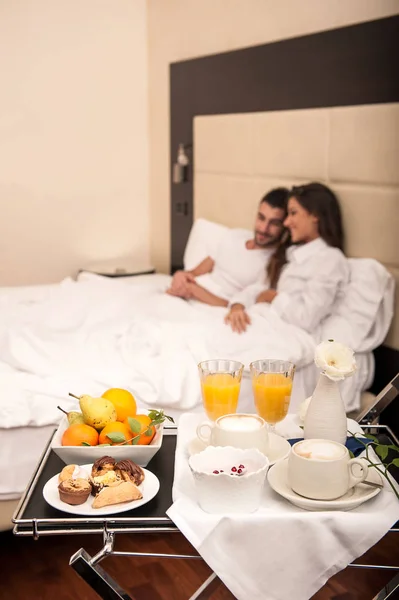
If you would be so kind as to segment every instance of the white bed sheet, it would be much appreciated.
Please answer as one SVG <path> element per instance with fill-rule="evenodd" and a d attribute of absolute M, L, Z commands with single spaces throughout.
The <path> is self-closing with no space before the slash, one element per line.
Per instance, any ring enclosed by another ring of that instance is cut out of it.
<path fill-rule="evenodd" d="M 66 390 L 71 391 L 70 385 L 81 383 L 82 387 L 74 388 L 77 393 L 97 393 L 96 389 L 83 387 L 90 384 L 90 378 L 75 377 L 75 382 L 65 374 L 58 381 L 58 388 L 42 374 L 40 382 L 45 399 L 52 408 L 51 417 L 35 424 L 37 426 L 4 428 L 4 422 L 0 422 L 0 446 L 1 450 L 0 473 L 0 500 L 20 497 L 26 485 L 54 427 L 59 420 L 58 413 L 54 408 L 61 400 L 67 409 L 73 408 L 65 396 Z M 46 306 L 52 307 L 61 287 L 75 285 L 68 280 L 62 284 L 0 289 L 0 311 L 7 316 L 12 327 L 14 317 L 17 326 L 21 329 L 21 324 L 30 324 L 33 312 L 37 307 L 40 319 L 45 313 L 47 321 L 51 320 L 64 330 L 70 330 L 74 324 L 70 319 L 78 314 L 72 305 L 69 316 L 65 311 L 61 316 L 45 312 Z M 118 297 L 123 294 L 123 290 L 135 288 L 139 289 L 144 285 L 146 292 L 157 293 L 166 289 L 171 279 L 166 275 L 146 275 L 112 280 L 88 273 L 80 273 L 79 283 L 86 284 L 94 295 L 99 294 L 109 295 L 110 290 Z M 356 376 L 344 382 L 344 392 L 348 411 L 356 409 L 359 405 L 360 393 L 370 385 L 373 375 L 373 358 L 370 354 L 357 356 L 358 370 Z M 299 403 L 312 391 L 317 380 L 318 372 L 309 358 L 310 345 L 305 363 L 296 373 L 291 406 L 291 411 L 296 411 Z M 3 360 L 0 364 L 0 381 L 8 378 L 25 382 L 25 389 L 35 389 L 38 379 L 33 368 L 33 373 L 22 373 L 13 365 L 6 362 L 2 355 Z M 243 378 L 239 409 L 244 412 L 253 410 L 252 392 L 249 377 Z M 36 409 L 41 411 L 43 398 L 36 394 L 28 398 L 23 405 L 34 413 Z M 165 406 L 165 411 L 177 420 L 188 409 L 175 406 Z M 101 318 L 101 306 L 95 303 L 90 319 L 95 324 L 97 319 Z M 189 406 L 189 411 L 202 411 L 201 403 L 197 398 L 197 404 Z M 17 466 L 10 478 L 8 467 L 9 463 Z M 139 401 L 142 407 L 154 407 L 154 404 L 146 404 L 141 397 Z M 209 307 L 198 306 L 199 311 L 207 312 Z M 165 307 L 157 308 L 159 314 L 162 318 Z M 113 384 L 123 387 L 123 383 L 118 380 Z M 262 352 L 259 348 L 258 353 L 266 355 L 268 351 Z"/>

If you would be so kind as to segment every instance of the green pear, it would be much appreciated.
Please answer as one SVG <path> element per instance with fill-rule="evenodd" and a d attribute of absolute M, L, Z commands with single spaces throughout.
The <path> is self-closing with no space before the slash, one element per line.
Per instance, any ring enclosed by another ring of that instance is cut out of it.
<path fill-rule="evenodd" d="M 68 412 L 63 409 L 59 406 L 57 406 L 58 409 L 66 415 L 67 415 L 67 418 L 69 425 L 81 423 L 81 424 L 85 423 L 84 418 L 82 413 L 77 411 L 72 411 Z"/>
<path fill-rule="evenodd" d="M 102 397 L 96 398 L 88 395 L 84 395 L 79 398 L 79 402 L 85 423 L 99 430 L 103 429 L 108 424 L 117 420 L 117 413 L 113 404 L 108 400 Z"/>

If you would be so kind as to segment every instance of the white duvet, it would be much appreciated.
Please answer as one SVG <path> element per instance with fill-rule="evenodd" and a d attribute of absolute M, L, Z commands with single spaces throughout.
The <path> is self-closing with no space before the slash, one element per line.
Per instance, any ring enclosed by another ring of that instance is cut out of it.
<path fill-rule="evenodd" d="M 100 394 L 108 387 L 126 387 L 134 393 L 140 403 L 189 410 L 201 401 L 197 367 L 198 362 L 210 358 L 234 358 L 248 366 L 251 361 L 263 357 L 291 360 L 301 367 L 313 363 L 315 342 L 309 334 L 283 322 L 265 306 L 251 309 L 252 325 L 245 335 L 236 335 L 223 322 L 224 309 L 214 308 L 168 296 L 164 292 L 170 280 L 169 276 L 155 275 L 146 277 L 113 280 L 93 276 L 78 282 L 67 279 L 58 285 L 17 291 L 4 289 L 0 291 L 0 427 L 39 426 L 57 422 L 60 415 L 56 407 L 60 404 L 67 409 L 76 405 L 67 392 Z"/>

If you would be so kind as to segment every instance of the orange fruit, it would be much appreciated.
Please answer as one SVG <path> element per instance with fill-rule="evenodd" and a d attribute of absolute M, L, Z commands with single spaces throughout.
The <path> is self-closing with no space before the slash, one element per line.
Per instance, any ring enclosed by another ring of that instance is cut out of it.
<path fill-rule="evenodd" d="M 99 439 L 98 432 L 92 427 L 86 424 L 78 423 L 71 425 L 64 431 L 61 442 L 62 446 L 81 446 L 83 443 L 88 444 L 91 446 L 95 446 L 99 444 Z"/>
<path fill-rule="evenodd" d="M 150 444 L 156 433 L 155 426 L 150 425 L 151 419 L 148 415 L 142 414 L 137 414 L 131 418 L 139 423 L 140 427 L 140 431 L 136 432 L 132 432 L 130 429 L 132 439 L 135 435 L 139 435 L 138 441 L 135 442 L 135 444 L 140 445 L 146 445 Z M 124 424 L 130 428 L 129 417 L 125 419 Z"/>
<path fill-rule="evenodd" d="M 133 437 L 129 428 L 127 425 L 118 421 L 116 421 L 106 425 L 101 431 L 99 437 L 99 443 L 102 444 L 120 445 L 126 442 L 131 445 L 131 441 L 127 441 Z M 113 441 L 112 438 L 108 437 L 108 434 L 115 434 L 123 434 L 124 438 L 117 441 Z"/>
<path fill-rule="evenodd" d="M 134 416 L 137 411 L 137 405 L 134 396 L 127 390 L 119 388 L 112 388 L 103 393 L 102 397 L 108 399 L 114 406 L 116 410 L 117 414 L 117 420 L 122 422 L 129 416 Z"/>

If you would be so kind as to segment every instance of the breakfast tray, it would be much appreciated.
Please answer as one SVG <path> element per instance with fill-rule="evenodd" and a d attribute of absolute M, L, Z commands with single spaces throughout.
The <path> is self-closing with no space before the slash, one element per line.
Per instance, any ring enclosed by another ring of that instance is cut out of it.
<path fill-rule="evenodd" d="M 116 534 L 137 533 L 169 533 L 180 531 L 165 513 L 172 503 L 172 493 L 177 427 L 165 427 L 162 446 L 146 467 L 158 477 L 161 484 L 159 492 L 151 501 L 139 508 L 114 516 L 110 515 L 99 517 L 79 517 L 62 512 L 49 506 L 43 498 L 43 487 L 48 480 L 61 471 L 65 465 L 51 448 L 51 442 L 56 430 L 53 433 L 15 512 L 13 519 L 14 526 L 13 533 L 18 536 L 31 536 L 37 540 L 40 536 L 103 533 L 103 547 L 93 558 L 82 548 L 71 557 L 70 564 L 81 577 L 105 600 L 134 600 L 99 566 L 99 562 L 108 556 L 141 556 L 165 558 L 202 559 L 199 555 L 186 555 L 120 552 L 114 550 L 115 538 Z M 364 431 L 376 435 L 381 443 L 399 443 L 391 429 L 385 425 L 363 426 Z M 214 572 L 188 600 L 204 600 L 210 596 L 220 581 Z M 367 568 L 371 566 L 356 564 L 349 565 L 358 568 Z M 388 566 L 370 565 L 375 568 L 394 568 Z M 389 531 L 399 532 L 398 524 Z M 398 480 L 399 468 L 393 475 Z"/>

